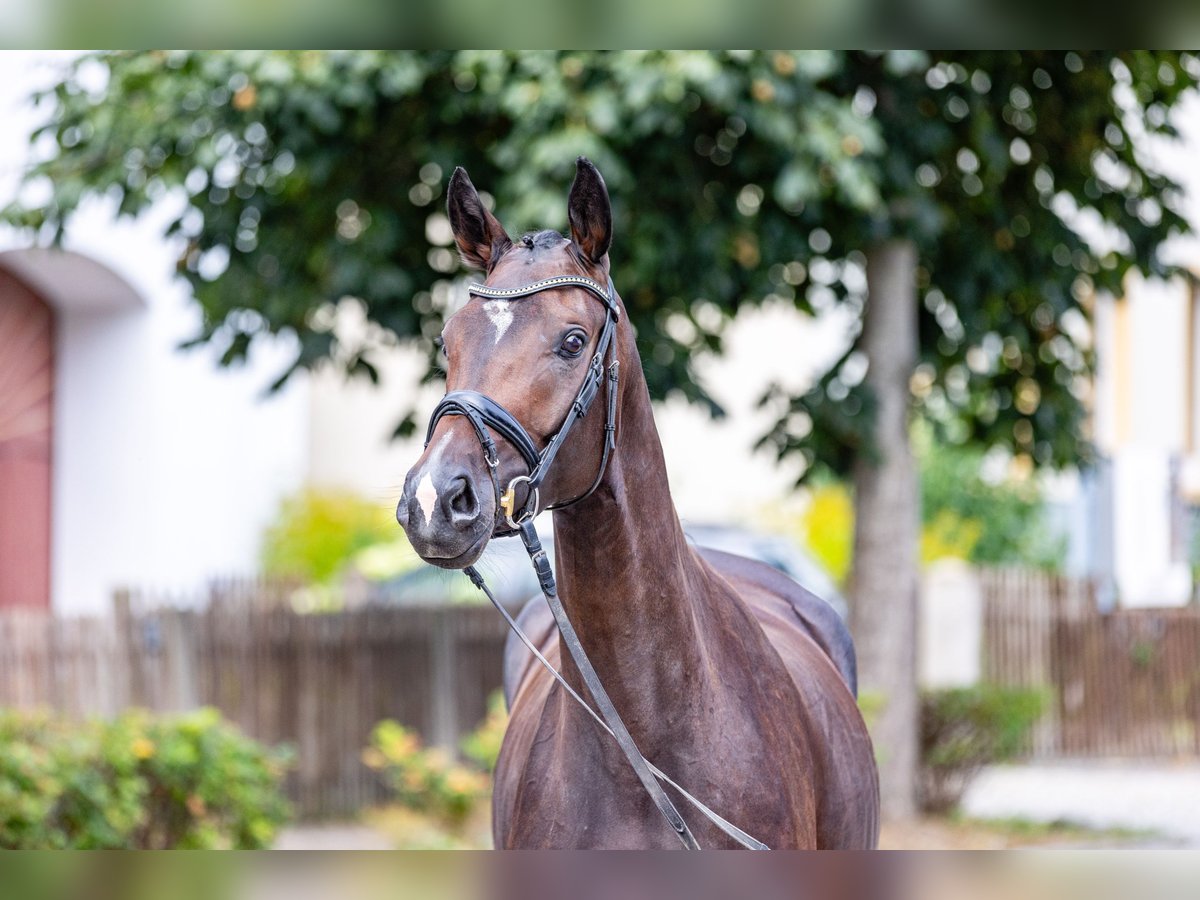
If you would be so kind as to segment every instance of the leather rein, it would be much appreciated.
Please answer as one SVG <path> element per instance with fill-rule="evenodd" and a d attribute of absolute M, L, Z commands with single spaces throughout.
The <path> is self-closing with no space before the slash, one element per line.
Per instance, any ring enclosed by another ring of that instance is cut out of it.
<path fill-rule="evenodd" d="M 619 363 L 616 357 L 615 334 L 620 311 L 610 277 L 607 288 L 585 276 L 562 275 L 536 281 L 517 288 L 496 288 L 477 283 L 468 285 L 470 295 L 500 300 L 515 300 L 545 291 L 567 287 L 583 288 L 605 305 L 606 318 L 584 380 L 559 429 L 540 453 L 526 429 L 501 405 L 478 391 L 462 390 L 447 393 L 432 412 L 425 443 L 427 447 L 438 422 L 447 414 L 467 418 L 480 441 L 496 498 L 496 508 L 510 528 L 519 533 L 563 641 L 576 664 L 599 713 L 578 694 L 529 639 L 489 589 L 473 565 L 463 570 L 475 586 L 484 592 L 522 642 L 566 691 L 617 743 L 649 796 L 686 849 L 701 848 L 659 780 L 669 785 L 724 832 L 746 848 L 764 850 L 768 847 L 712 811 L 644 758 L 608 696 L 560 601 L 552 568 L 535 530 L 534 519 L 540 511 L 540 487 L 571 429 L 588 412 L 602 384 L 606 387 L 606 416 L 601 457 L 595 480 L 586 492 L 570 500 L 545 508 L 558 510 L 591 496 L 601 482 L 616 442 L 616 410 Z M 489 430 L 493 430 L 519 452 L 530 472 L 513 478 L 502 493 L 498 475 L 499 453 Z M 525 499 L 518 509 L 515 489 L 524 484 Z M 492 536 L 514 533 L 501 527 Z"/>

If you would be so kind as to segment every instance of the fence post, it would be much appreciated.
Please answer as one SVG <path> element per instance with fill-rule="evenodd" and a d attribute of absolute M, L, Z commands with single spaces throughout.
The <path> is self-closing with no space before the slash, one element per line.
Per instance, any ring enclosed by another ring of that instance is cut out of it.
<path fill-rule="evenodd" d="M 168 709 L 179 712 L 195 709 L 199 706 L 196 673 L 196 649 L 194 643 L 194 629 L 188 628 L 185 623 L 190 614 L 176 607 L 162 610 L 163 646 L 169 673 L 170 692 L 164 699 Z"/>
<path fill-rule="evenodd" d="M 141 669 L 139 660 L 132 607 L 132 594 L 128 588 L 118 588 L 113 595 L 113 610 L 116 638 L 116 661 L 120 674 L 114 681 L 119 685 L 119 690 L 125 695 L 117 697 L 114 706 L 117 711 L 132 706 L 137 706 L 143 695 L 140 674 Z"/>
<path fill-rule="evenodd" d="M 431 730 L 430 743 L 453 753 L 456 748 L 458 737 L 456 675 L 456 639 L 451 608 L 445 607 L 435 611 L 432 619 L 431 650 Z"/>

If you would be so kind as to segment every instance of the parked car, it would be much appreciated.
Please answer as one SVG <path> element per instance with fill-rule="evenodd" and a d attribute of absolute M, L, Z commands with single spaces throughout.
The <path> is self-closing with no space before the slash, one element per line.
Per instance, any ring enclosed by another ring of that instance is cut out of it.
<path fill-rule="evenodd" d="M 847 605 L 832 578 L 808 552 L 786 537 L 759 533 L 739 526 L 683 523 L 685 534 L 694 545 L 728 552 L 762 561 L 785 574 L 831 605 L 844 620 L 847 615 Z M 483 596 L 462 573 L 426 565 L 372 586 L 369 596 L 375 602 L 417 604 L 485 601 Z M 476 566 L 499 601 L 509 608 L 518 607 L 540 591 L 527 554 L 520 541 L 514 537 L 492 540 Z M 545 517 L 537 523 L 539 536 L 552 560 L 554 555 L 552 518 Z"/>

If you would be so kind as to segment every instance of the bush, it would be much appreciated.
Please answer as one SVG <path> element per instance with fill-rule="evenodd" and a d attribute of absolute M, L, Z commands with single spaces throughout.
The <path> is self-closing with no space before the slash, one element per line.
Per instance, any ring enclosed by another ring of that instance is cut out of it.
<path fill-rule="evenodd" d="M 920 746 L 921 758 L 920 801 L 924 810 L 935 813 L 948 812 L 957 806 L 969 782 L 983 766 L 1013 758 L 1023 749 L 1026 736 L 1045 706 L 1041 691 L 984 685 L 970 688 L 929 691 L 922 694 Z"/>
<path fill-rule="evenodd" d="M 264 535 L 262 558 L 264 571 L 272 577 L 301 579 L 311 583 L 330 584 L 358 554 L 368 548 L 400 542 L 402 535 L 394 519 L 394 512 L 382 503 L 374 503 L 347 492 L 310 490 L 301 492 L 285 500 L 276 518 Z M 396 549 L 405 563 L 410 557 L 414 565 L 418 558 L 405 541 Z"/>
<path fill-rule="evenodd" d="M 1060 568 L 1066 551 L 1066 538 L 1050 526 L 1038 481 L 1031 474 L 1023 477 L 1002 471 L 993 479 L 984 451 L 935 441 L 928 428 L 916 427 L 913 434 L 920 470 L 922 524 L 919 549 L 923 565 L 944 558 L 963 559 L 979 565 L 1015 564 L 1054 570 Z M 788 534 L 808 548 L 839 584 L 845 584 L 852 566 L 854 531 L 854 504 L 850 485 L 836 481 L 818 481 L 811 487 L 807 506 L 799 517 L 787 505 L 777 504 L 760 511 L 765 525 Z"/>
<path fill-rule="evenodd" d="M 425 748 L 416 734 L 393 720 L 383 720 L 372 731 L 370 746 L 363 753 L 364 764 L 383 772 L 402 806 L 432 815 L 454 825 L 460 825 L 478 800 L 487 795 L 490 781 L 485 774 L 454 762 L 450 755 L 441 750 Z"/>
<path fill-rule="evenodd" d="M 1050 527 L 1039 482 L 1033 474 L 1014 475 L 1019 466 L 1003 466 L 997 477 L 987 478 L 984 450 L 935 441 L 927 429 L 917 429 L 914 435 L 920 466 L 921 501 L 924 519 L 923 554 L 924 561 L 947 556 L 966 559 L 980 565 L 1016 564 L 1055 570 L 1060 569 L 1066 552 L 1066 538 Z M 950 546 L 939 547 L 929 532 L 953 538 Z"/>
<path fill-rule="evenodd" d="M 16 849 L 78 849 L 259 848 L 269 845 L 288 812 L 279 788 L 287 762 L 281 752 L 268 750 L 225 725 L 214 710 L 204 710 L 185 715 L 159 718 L 140 711 L 129 712 L 112 721 L 74 722 L 44 714 L 0 712 L 0 847 Z"/>

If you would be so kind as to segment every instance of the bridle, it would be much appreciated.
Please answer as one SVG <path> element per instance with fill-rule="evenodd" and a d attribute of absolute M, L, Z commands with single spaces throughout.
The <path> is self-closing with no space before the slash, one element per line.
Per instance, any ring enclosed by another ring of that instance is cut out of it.
<path fill-rule="evenodd" d="M 426 434 L 426 448 L 440 419 L 451 414 L 468 419 L 483 449 L 496 498 L 496 511 L 520 536 L 536 572 L 540 586 L 560 632 L 561 638 L 575 662 L 600 713 L 595 712 L 541 653 L 489 589 L 474 566 L 465 567 L 464 573 L 484 592 L 522 642 L 561 685 L 618 744 L 640 782 L 686 849 L 700 849 L 696 839 L 658 780 L 667 783 L 724 832 L 749 849 L 770 849 L 717 814 L 644 758 L 608 696 L 561 603 L 551 565 L 537 535 L 533 520 L 539 512 L 539 488 L 572 428 L 588 412 L 603 382 L 606 387 L 606 417 L 600 462 L 593 483 L 585 493 L 546 509 L 558 509 L 577 503 L 591 495 L 600 484 L 616 444 L 616 408 L 619 366 L 614 336 L 620 312 L 610 277 L 607 288 L 589 277 L 563 274 L 514 288 L 496 288 L 477 283 L 468 285 L 470 295 L 501 300 L 513 300 L 564 287 L 583 288 L 605 305 L 605 321 L 582 385 L 558 430 L 540 453 L 526 429 L 500 404 L 478 391 L 460 390 L 447 393 L 434 410 Z M 529 468 L 529 474 L 513 477 L 502 494 L 498 475 L 499 455 L 489 427 L 515 448 Z M 525 502 L 517 510 L 515 490 L 522 483 L 526 488 Z M 492 536 L 514 533 L 496 525 Z M 610 353 L 612 357 L 605 379 L 605 363 Z"/>
<path fill-rule="evenodd" d="M 520 521 L 533 519 L 539 512 L 539 489 L 566 438 L 577 421 L 587 414 L 605 377 L 605 361 L 611 348 L 614 357 L 608 368 L 605 434 L 600 462 L 594 481 L 586 492 L 572 499 L 546 508 L 559 509 L 580 502 L 595 491 L 603 477 L 611 450 L 615 448 L 616 405 L 619 362 L 615 357 L 615 331 L 620 312 L 610 278 L 607 290 L 593 279 L 575 275 L 562 275 L 540 280 L 517 288 L 495 288 L 476 283 L 469 284 L 468 290 L 471 295 L 500 300 L 513 300 L 550 290 L 573 286 L 585 289 L 605 304 L 605 321 L 583 382 L 560 428 L 540 453 L 526 430 L 503 406 L 481 393 L 469 390 L 448 392 L 433 411 L 426 434 L 427 447 L 439 420 L 447 415 L 460 415 L 468 419 L 482 445 L 496 497 L 496 507 L 511 528 L 519 528 Z M 489 426 L 515 447 L 529 468 L 529 474 L 515 477 L 501 494 L 497 471 L 499 459 L 496 445 L 488 433 Z M 526 499 L 520 511 L 516 510 L 516 487 L 521 484 L 526 485 Z"/>

